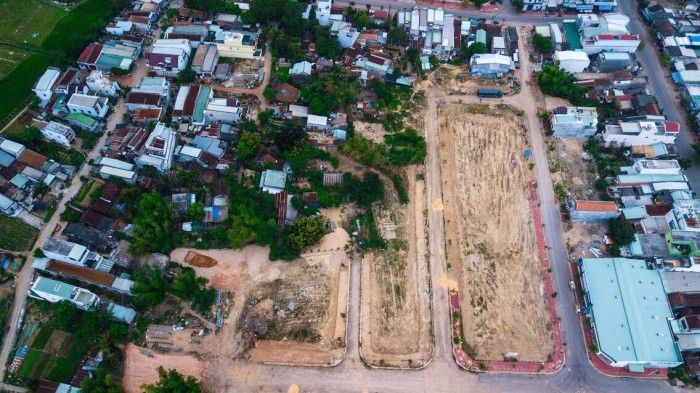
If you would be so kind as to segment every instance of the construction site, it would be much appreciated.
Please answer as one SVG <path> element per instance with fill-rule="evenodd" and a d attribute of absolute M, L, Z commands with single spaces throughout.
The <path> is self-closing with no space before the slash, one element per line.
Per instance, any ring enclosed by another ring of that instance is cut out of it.
<path fill-rule="evenodd" d="M 379 233 L 388 243 L 386 250 L 377 250 L 364 255 L 362 263 L 361 318 L 360 332 L 361 353 L 365 362 L 375 366 L 412 368 L 425 366 L 433 354 L 433 338 L 431 333 L 430 286 L 427 255 L 427 243 L 424 212 L 425 202 L 425 185 L 423 180 L 418 179 L 418 167 L 412 166 L 407 169 L 410 200 L 410 205 L 401 205 L 395 190 L 390 181 L 385 181 L 385 201 L 374 206 L 373 213 Z"/>
<path fill-rule="evenodd" d="M 545 362 L 554 349 L 546 305 L 532 215 L 528 202 L 528 182 L 532 180 L 531 163 L 527 159 L 528 141 L 522 111 L 503 104 L 498 105 L 449 103 L 439 101 L 439 147 L 443 187 L 445 227 L 448 267 L 460 293 L 466 347 L 472 357 L 481 360 L 502 360 L 506 352 L 518 352 L 518 360 Z"/>

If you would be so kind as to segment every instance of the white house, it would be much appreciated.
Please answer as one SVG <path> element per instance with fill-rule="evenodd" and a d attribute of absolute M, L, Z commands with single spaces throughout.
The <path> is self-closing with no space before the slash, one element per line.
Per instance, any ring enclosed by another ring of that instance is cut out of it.
<path fill-rule="evenodd" d="M 204 122 L 208 124 L 218 122 L 226 124 L 234 124 L 236 123 L 246 116 L 246 108 L 244 108 L 236 98 L 210 98 L 204 111 Z"/>
<path fill-rule="evenodd" d="M 172 166 L 175 149 L 177 142 L 177 133 L 162 123 L 158 123 L 149 136 L 145 144 L 143 153 L 137 158 L 136 162 L 139 167 L 146 165 L 153 166 L 161 172 L 169 170 Z"/>
<path fill-rule="evenodd" d="M 68 101 L 67 103 L 67 107 L 70 113 L 78 113 L 90 116 L 90 117 L 102 119 L 106 116 L 109 109 L 108 103 L 108 99 L 105 97 L 94 96 L 80 93 L 74 93 Z"/>
<path fill-rule="evenodd" d="M 556 51 L 553 57 L 554 61 L 559 62 L 559 67 L 568 73 L 579 73 L 584 71 L 590 64 L 590 60 L 588 56 L 585 52 L 581 51 Z"/>
<path fill-rule="evenodd" d="M 0 212 L 8 216 L 13 217 L 21 213 L 23 209 L 21 208 L 17 202 L 13 200 L 2 194 L 0 194 Z"/>
<path fill-rule="evenodd" d="M 111 80 L 108 76 L 103 74 L 100 70 L 93 70 L 89 75 L 85 82 L 88 87 L 90 91 L 103 96 L 107 96 L 112 97 L 117 95 L 120 90 L 119 86 L 117 82 Z"/>
<path fill-rule="evenodd" d="M 145 57 L 149 66 L 160 75 L 169 76 L 175 76 L 187 67 L 192 49 L 187 39 L 159 39 L 154 42 L 151 51 L 145 53 Z"/>
<path fill-rule="evenodd" d="M 84 266 L 91 255 L 89 249 L 85 246 L 51 237 L 47 237 L 41 248 L 42 251 L 47 258 L 67 263 Z"/>
<path fill-rule="evenodd" d="M 591 137 L 596 133 L 597 129 L 598 120 L 596 108 L 590 107 L 558 107 L 553 110 L 551 121 L 551 127 L 555 137 L 560 138 L 577 138 L 581 139 Z"/>
<path fill-rule="evenodd" d="M 307 119 L 307 123 L 306 128 L 312 131 L 326 131 L 328 128 L 328 117 L 324 116 L 313 115 L 309 114 Z"/>
<path fill-rule="evenodd" d="M 694 199 L 681 200 L 674 201 L 673 209 L 666 214 L 666 221 L 668 222 L 670 230 L 676 230 L 700 232 L 700 200 Z"/>
<path fill-rule="evenodd" d="M 86 310 L 99 303 L 99 299 L 97 295 L 85 289 L 62 282 L 43 277 L 38 277 L 32 285 L 28 294 L 30 297 L 55 303 L 62 301 L 67 301 L 71 303 L 82 310 Z"/>
<path fill-rule="evenodd" d="M 316 9 L 315 14 L 319 24 L 322 26 L 328 26 L 331 24 L 330 17 L 331 16 L 332 0 L 317 0 L 316 3 Z"/>
<path fill-rule="evenodd" d="M 47 101 L 51 99 L 53 93 L 52 88 L 55 82 L 57 81 L 61 74 L 61 70 L 57 68 L 53 67 L 49 67 L 44 73 L 37 81 L 32 89 L 32 90 L 40 100 Z"/>
<path fill-rule="evenodd" d="M 37 127 L 41 132 L 42 136 L 51 141 L 67 148 L 71 148 L 72 142 L 76 140 L 76 135 L 72 128 L 66 125 L 53 121 L 47 122 L 35 119 L 33 120 L 32 125 Z"/>
<path fill-rule="evenodd" d="M 261 59 L 261 53 L 257 48 L 257 36 L 252 33 L 232 31 L 217 33 L 216 44 L 219 56 L 226 58 L 253 59 Z"/>
<path fill-rule="evenodd" d="M 301 62 L 295 63 L 289 71 L 289 76 L 297 76 L 299 77 L 310 76 L 312 72 L 312 66 L 313 64 L 307 61 L 303 61 Z"/>
<path fill-rule="evenodd" d="M 665 144 L 674 144 L 676 138 L 680 130 L 680 124 L 675 122 L 666 121 L 660 122 L 641 121 L 637 122 L 622 122 L 618 124 L 614 124 L 606 125 L 605 130 L 601 136 L 606 145 L 615 144 L 623 146 L 646 146 L 661 142 Z"/>
<path fill-rule="evenodd" d="M 262 172 L 260 180 L 259 188 L 264 192 L 271 194 L 277 194 L 283 191 L 285 187 L 286 183 L 287 174 L 285 171 L 267 170 Z"/>

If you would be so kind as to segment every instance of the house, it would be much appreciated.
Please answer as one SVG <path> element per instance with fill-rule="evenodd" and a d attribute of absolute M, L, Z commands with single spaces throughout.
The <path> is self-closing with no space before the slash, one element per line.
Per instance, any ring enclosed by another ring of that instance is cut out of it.
<path fill-rule="evenodd" d="M 125 104 L 129 112 L 134 112 L 139 109 L 158 109 L 164 107 L 163 97 L 157 93 L 140 92 L 136 92 L 132 91 L 126 96 Z"/>
<path fill-rule="evenodd" d="M 227 63 L 219 63 L 216 67 L 212 77 L 218 81 L 226 81 L 232 69 L 231 64 Z"/>
<path fill-rule="evenodd" d="M 111 80 L 109 76 L 105 75 L 99 70 L 93 70 L 89 75 L 85 81 L 87 86 L 90 91 L 96 94 L 103 96 L 113 97 L 117 95 L 120 90 L 119 86 L 116 82 Z"/>
<path fill-rule="evenodd" d="M 673 203 L 673 209 L 665 215 L 670 229 L 676 230 L 700 232 L 700 222 L 699 218 L 700 210 L 700 200 L 692 199 L 687 200 L 678 200 Z"/>
<path fill-rule="evenodd" d="M 390 16 L 388 11 L 384 10 L 375 10 L 371 16 L 373 24 L 374 23 L 380 25 L 384 24 Z"/>
<path fill-rule="evenodd" d="M 192 49 L 187 39 L 160 39 L 155 41 L 151 48 L 151 50 L 145 53 L 145 58 L 149 67 L 156 72 L 157 75 L 162 76 L 173 77 L 178 75 L 180 71 L 184 70 L 188 64 Z"/>
<path fill-rule="evenodd" d="M 594 12 L 598 13 L 615 11 L 617 7 L 617 0 L 565 0 L 561 3 L 557 3 L 563 8 L 561 9 L 570 10 L 582 13 L 589 13 Z"/>
<path fill-rule="evenodd" d="M 577 138 L 581 139 L 588 138 L 594 135 L 597 131 L 598 117 L 596 108 L 590 107 L 558 107 L 553 110 L 551 121 L 551 127 L 554 132 L 553 136 L 559 138 Z"/>
<path fill-rule="evenodd" d="M 502 77 L 513 69 L 512 61 L 510 57 L 497 54 L 474 54 L 470 60 L 470 76 L 491 77 Z"/>
<path fill-rule="evenodd" d="M 586 222 L 590 223 L 595 222 L 606 222 L 610 219 L 618 218 L 620 215 L 617 205 L 613 202 L 599 201 L 590 201 L 572 200 L 569 205 L 569 210 L 572 223 L 573 222 Z"/>
<path fill-rule="evenodd" d="M 61 74 L 61 70 L 57 68 L 53 67 L 49 67 L 42 75 L 33 86 L 32 90 L 40 100 L 45 101 L 50 100 L 53 94 L 52 88 L 54 84 L 58 79 Z"/>
<path fill-rule="evenodd" d="M 636 121 L 634 122 L 621 122 L 617 124 L 607 124 L 602 134 L 602 138 L 606 145 L 615 144 L 622 146 L 646 146 L 661 142 L 665 144 L 673 144 L 680 130 L 680 124 L 678 123 L 667 121 L 654 122 L 650 121 Z"/>
<path fill-rule="evenodd" d="M 310 76 L 312 72 L 312 63 L 305 61 L 301 61 L 303 62 L 295 63 L 289 71 L 289 76 L 296 79 L 300 78 L 304 78 Z"/>
<path fill-rule="evenodd" d="M 108 251 L 112 249 L 117 245 L 117 241 L 113 239 L 106 233 L 84 224 L 80 223 L 68 223 L 62 234 L 67 237 L 70 242 L 81 242 L 90 248 L 102 251 Z"/>
<path fill-rule="evenodd" d="M 522 5 L 522 11 L 539 11 L 546 10 L 548 3 L 548 1 L 544 0 L 525 0 L 523 4 Z"/>
<path fill-rule="evenodd" d="M 30 125 L 37 127 L 41 132 L 42 136 L 51 141 L 67 148 L 70 148 L 73 142 L 76 138 L 76 134 L 69 126 L 53 121 L 46 122 L 35 118 Z"/>
<path fill-rule="evenodd" d="M 106 97 L 95 96 L 79 93 L 74 93 L 67 102 L 67 107 L 70 113 L 80 113 L 95 118 L 102 119 L 106 116 L 109 109 L 108 100 Z"/>
<path fill-rule="evenodd" d="M 397 26 L 402 28 L 408 33 L 409 39 L 409 47 L 419 49 L 423 55 L 433 55 L 441 58 L 448 59 L 461 45 L 461 22 L 455 19 L 453 14 L 447 13 L 441 8 L 428 8 L 416 6 L 409 10 L 398 11 L 396 14 Z M 482 38 L 485 45 L 486 39 L 485 35 L 482 37 L 477 31 L 477 41 Z"/>
<path fill-rule="evenodd" d="M 210 98 L 204 110 L 204 118 L 202 124 L 209 124 L 217 122 L 228 124 L 234 124 L 246 117 L 247 112 L 247 108 L 243 107 L 237 99 L 233 98 Z M 198 124 L 198 122 L 193 118 L 193 124 Z"/>
<path fill-rule="evenodd" d="M 274 88 L 275 94 L 276 92 L 275 100 L 280 103 L 284 103 L 288 104 L 297 102 L 300 97 L 300 90 L 287 83 L 282 83 L 275 86 Z"/>
<path fill-rule="evenodd" d="M 133 171 L 133 164 L 127 164 L 132 168 L 128 169 L 122 168 L 118 166 L 113 166 L 105 163 L 101 165 L 99 172 L 100 177 L 104 179 L 117 178 L 122 180 L 128 184 L 136 184 L 137 176 L 136 172 Z"/>
<path fill-rule="evenodd" d="M 336 36 L 340 44 L 341 48 L 348 48 L 353 47 L 356 42 L 361 34 L 351 23 L 347 22 L 341 22 L 337 21 L 339 22 L 334 22 L 331 28 L 331 34 Z"/>
<path fill-rule="evenodd" d="M 153 166 L 161 172 L 168 171 L 172 166 L 174 153 L 177 142 L 177 133 L 162 123 L 158 123 L 155 128 L 150 134 L 143 147 L 144 151 L 136 160 L 137 166 L 142 167 L 145 165 Z"/>
<path fill-rule="evenodd" d="M 227 58 L 250 59 L 261 59 L 261 51 L 257 47 L 258 38 L 256 34 L 247 32 L 229 31 L 221 31 L 216 34 L 215 42 L 218 50 L 219 56 Z"/>
<path fill-rule="evenodd" d="M 555 51 L 553 58 L 555 62 L 559 62 L 559 67 L 566 72 L 571 74 L 583 72 L 590 64 L 590 60 L 587 54 L 582 51 Z"/>
<path fill-rule="evenodd" d="M 379 54 L 370 54 L 366 59 L 364 63 L 364 69 L 368 71 L 369 74 L 378 76 L 383 77 L 391 71 L 393 63 L 388 57 L 383 56 Z"/>
<path fill-rule="evenodd" d="M 308 111 L 308 107 L 299 105 L 291 104 L 288 108 L 288 112 L 284 116 L 289 119 L 293 120 L 306 119 L 309 115 Z"/>
<path fill-rule="evenodd" d="M 78 67 L 85 70 L 92 70 L 99 69 L 103 71 L 111 71 L 112 68 L 118 68 L 124 70 L 130 70 L 133 64 L 140 54 L 140 48 L 130 45 L 125 45 L 112 41 L 108 41 L 101 44 L 97 43 L 93 43 L 87 46 L 77 60 Z"/>
<path fill-rule="evenodd" d="M 175 155 L 178 156 L 178 161 L 181 163 L 185 163 L 193 161 L 199 162 L 202 154 L 202 149 L 197 148 L 192 146 L 184 145 L 186 146 L 178 146 L 176 149 Z"/>
<path fill-rule="evenodd" d="M 331 22 L 330 18 L 331 16 L 332 0 L 317 0 L 316 3 L 316 9 L 315 14 L 319 24 L 322 26 L 330 26 Z"/>
<path fill-rule="evenodd" d="M 678 175 L 682 174 L 681 168 L 677 160 L 653 160 L 641 159 L 634 163 L 631 168 L 633 174 L 652 175 Z"/>
<path fill-rule="evenodd" d="M 108 24 L 106 27 L 107 34 L 108 33 L 115 36 L 120 36 L 126 34 L 134 33 L 136 30 L 132 21 L 117 21 L 117 22 Z"/>
<path fill-rule="evenodd" d="M 23 210 L 16 201 L 13 200 L 2 194 L 0 194 L 0 212 L 8 216 L 13 217 L 18 215 Z"/>
<path fill-rule="evenodd" d="M 144 77 L 132 88 L 131 93 L 155 93 L 163 97 L 164 107 L 170 101 L 171 95 L 171 85 L 167 78 L 161 77 Z"/>
<path fill-rule="evenodd" d="M 158 122 L 162 120 L 164 116 L 165 112 L 163 108 L 152 108 L 150 109 L 137 109 L 134 113 L 131 120 L 135 123 L 142 124 L 147 124 L 151 122 Z"/>
<path fill-rule="evenodd" d="M 611 14 L 607 16 L 599 18 L 594 15 L 579 15 L 576 22 L 579 31 L 580 43 L 583 51 L 590 55 L 597 54 L 603 52 L 615 52 L 634 53 L 641 42 L 640 36 L 629 32 L 626 27 L 629 22 L 629 18 L 623 15 L 617 14 Z"/>
<path fill-rule="evenodd" d="M 210 45 L 200 44 L 193 59 L 192 66 L 193 69 L 197 75 L 201 75 L 205 77 L 212 77 L 219 62 L 219 57 L 218 50 L 216 45 Z"/>
<path fill-rule="evenodd" d="M 324 131 L 328 130 L 329 126 L 328 119 L 326 116 L 322 116 L 314 115 L 309 114 L 307 118 L 306 129 L 310 131 Z"/>
<path fill-rule="evenodd" d="M 266 192 L 270 194 L 277 194 L 284 191 L 286 184 L 287 172 L 283 171 L 270 170 L 266 170 L 262 172 L 260 180 L 259 187 L 261 191 Z"/>
<path fill-rule="evenodd" d="M 54 84 L 52 88 L 53 92 L 58 95 L 63 94 L 71 94 L 75 92 L 83 89 L 80 88 L 84 81 L 84 75 L 82 71 L 77 68 L 73 67 L 69 67 L 66 71 L 62 73 L 60 77 Z"/>
<path fill-rule="evenodd" d="M 80 309 L 87 310 L 99 303 L 99 298 L 93 293 L 85 289 L 62 282 L 43 277 L 38 277 L 31 286 L 28 296 L 36 299 L 49 301 L 51 303 L 56 303 L 62 301 L 68 301 Z"/>
<path fill-rule="evenodd" d="M 562 32 L 557 23 L 549 23 L 550 33 L 550 39 L 552 44 L 552 48 L 556 51 L 562 50 L 563 38 Z"/>
<path fill-rule="evenodd" d="M 593 66 L 601 73 L 609 73 L 624 70 L 628 68 L 632 62 L 632 58 L 631 54 L 624 52 L 602 52 L 597 55 Z"/>
<path fill-rule="evenodd" d="M 220 27 L 224 30 L 239 30 L 243 28 L 244 24 L 240 15 L 227 14 L 223 13 L 217 13 L 214 18 L 214 23 Z"/>
<path fill-rule="evenodd" d="M 94 132 L 99 131 L 101 124 L 98 120 L 80 113 L 71 113 L 64 117 L 64 120 L 68 122 L 71 125 L 82 129 L 87 131 Z"/>
<path fill-rule="evenodd" d="M 620 258 L 579 259 L 578 267 L 584 292 L 585 314 L 590 320 L 590 326 L 597 345 L 597 355 L 612 367 L 627 367 L 632 371 L 641 371 L 645 367 L 666 368 L 675 367 L 683 363 L 668 322 L 673 317 L 659 271 L 649 270 L 643 260 Z"/>
<path fill-rule="evenodd" d="M 86 246 L 66 241 L 51 237 L 47 237 L 42 245 L 41 249 L 45 256 L 50 259 L 83 266 L 87 264 L 90 259 L 100 259 L 99 255 L 90 252 Z"/>
<path fill-rule="evenodd" d="M 218 138 L 199 135 L 194 137 L 193 142 L 194 146 L 195 146 L 218 160 L 222 159 L 225 153 L 228 146 L 227 142 Z M 226 126 L 225 124 L 221 124 L 221 126 Z"/>
<path fill-rule="evenodd" d="M 209 99 L 213 98 L 213 89 L 207 86 L 195 84 L 193 85 L 185 85 L 181 86 L 175 101 L 172 114 L 172 118 L 173 122 L 187 122 L 191 121 L 198 124 L 205 124 L 204 111 L 207 106 Z"/>
<path fill-rule="evenodd" d="M 165 39 L 184 39 L 188 40 L 192 48 L 193 49 L 198 47 L 200 42 L 203 42 L 208 33 L 208 28 L 203 25 L 175 25 L 167 28 L 165 32 Z"/>
<path fill-rule="evenodd" d="M 505 55 L 505 40 L 503 36 L 494 36 L 492 39 L 491 49 L 491 53 L 502 54 L 500 55 Z"/>

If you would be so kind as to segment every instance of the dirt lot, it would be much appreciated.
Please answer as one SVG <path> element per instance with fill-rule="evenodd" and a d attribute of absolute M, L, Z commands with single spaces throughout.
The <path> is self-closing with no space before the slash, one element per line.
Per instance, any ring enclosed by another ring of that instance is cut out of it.
<path fill-rule="evenodd" d="M 381 123 L 372 123 L 357 121 L 353 123 L 356 131 L 366 138 L 371 140 L 377 143 L 384 143 L 384 137 L 387 133 L 384 127 Z"/>
<path fill-rule="evenodd" d="M 184 374 L 193 376 L 201 380 L 204 367 L 204 363 L 191 356 L 183 355 L 161 354 L 151 351 L 144 350 L 130 343 L 126 349 L 126 360 L 123 385 L 127 393 L 140 393 L 143 391 L 140 387 L 142 384 L 153 383 L 158 380 L 157 368 L 161 366 L 167 369 L 175 369 Z"/>
<path fill-rule="evenodd" d="M 170 255 L 173 261 L 184 263 L 188 260 L 201 262 L 212 267 L 193 267 L 199 275 L 207 277 L 213 287 L 233 293 L 233 304 L 225 314 L 223 327 L 211 335 L 200 337 L 190 329 L 174 334 L 172 341 L 176 344 L 172 349 L 195 353 L 207 364 L 214 363 L 222 359 L 245 358 L 258 362 L 309 364 L 323 365 L 338 361 L 344 354 L 346 320 L 340 315 L 347 313 L 348 265 L 343 247 L 350 238 L 338 223 L 336 232 L 325 236 L 318 246 L 295 262 L 271 262 L 267 260 L 268 248 L 248 247 L 240 251 L 224 250 L 199 251 L 186 249 L 177 249 Z M 342 219 L 342 213 L 337 209 L 323 212 L 329 218 L 335 220 Z"/>
<path fill-rule="evenodd" d="M 387 250 L 367 254 L 363 259 L 362 271 L 361 336 L 363 358 L 369 363 L 379 366 L 419 367 L 432 357 L 433 347 L 431 328 L 428 263 L 426 256 L 427 249 L 424 219 L 425 200 L 423 180 L 416 180 L 417 167 L 408 167 L 410 204 L 406 206 L 400 205 L 395 191 L 387 178 L 385 185 L 387 198 L 384 204 L 373 209 L 379 232 L 389 243 Z"/>
<path fill-rule="evenodd" d="M 553 183 L 562 183 L 574 199 L 594 200 L 598 198 L 596 194 L 594 183 L 596 179 L 596 171 L 594 162 L 584 158 L 583 141 L 572 139 L 557 139 L 551 138 L 549 148 L 549 159 Z"/>
<path fill-rule="evenodd" d="M 440 109 L 440 146 L 443 180 L 444 204 L 433 208 L 444 208 L 447 239 L 448 260 L 461 293 L 465 339 L 474 350 L 478 359 L 502 360 L 504 352 L 513 351 L 520 353 L 519 359 L 526 361 L 545 361 L 554 348 L 548 327 L 548 316 L 543 295 L 543 289 L 532 219 L 527 197 L 527 183 L 531 176 L 527 161 L 522 156 L 527 146 L 526 131 L 515 111 L 503 107 L 484 112 L 484 106 L 468 109 L 463 105 L 451 104 Z"/>

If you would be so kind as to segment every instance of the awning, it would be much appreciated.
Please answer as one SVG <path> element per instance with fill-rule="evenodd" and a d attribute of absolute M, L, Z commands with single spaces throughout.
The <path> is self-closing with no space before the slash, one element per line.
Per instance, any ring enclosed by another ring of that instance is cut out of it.
<path fill-rule="evenodd" d="M 673 72 L 672 75 L 672 77 L 675 83 L 677 84 L 682 83 L 682 79 L 680 74 L 677 72 Z"/>

